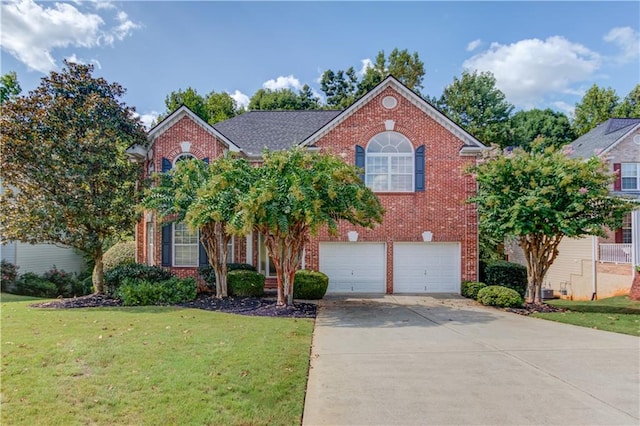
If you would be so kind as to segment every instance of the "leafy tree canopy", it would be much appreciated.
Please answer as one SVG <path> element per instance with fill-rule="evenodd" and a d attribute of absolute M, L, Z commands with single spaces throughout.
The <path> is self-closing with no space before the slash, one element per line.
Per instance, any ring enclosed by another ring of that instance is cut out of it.
<path fill-rule="evenodd" d="M 587 133 L 601 123 L 614 116 L 614 111 L 617 107 L 619 98 L 613 88 L 601 88 L 594 84 L 585 94 L 580 102 L 575 105 L 575 116 L 573 126 L 576 136 L 580 136 Z"/>
<path fill-rule="evenodd" d="M 43 78 L 39 86 L 28 95 L 8 100 L 4 105 L 0 126 L 2 156 L 0 162 L 5 193 L 0 201 L 3 235 L 6 239 L 34 243 L 56 243 L 76 248 L 95 261 L 93 282 L 96 292 L 103 292 L 102 250 L 104 241 L 132 228 L 137 220 L 134 208 L 139 167 L 128 159 L 125 150 L 133 144 L 146 145 L 146 134 L 140 121 L 134 118 L 134 110 L 119 101 L 126 91 L 120 85 L 92 76 L 93 66 L 66 62 L 62 72 L 53 72 Z"/>
<path fill-rule="evenodd" d="M 614 112 L 614 116 L 620 118 L 640 118 L 640 85 L 638 83 L 615 109 Z"/>
<path fill-rule="evenodd" d="M 503 155 L 495 149 L 492 157 L 470 170 L 477 176 L 478 194 L 470 200 L 478 205 L 481 231 L 495 238 L 514 237 L 524 252 L 527 262 L 529 285 L 529 302 L 535 302 L 545 275 L 558 255 L 558 246 L 564 237 L 577 238 L 589 235 L 603 235 L 605 229 L 619 227 L 625 214 L 632 210 L 632 202 L 609 195 L 609 187 L 614 178 L 602 160 L 595 157 L 586 161 L 570 158 L 563 152 L 550 147 L 541 150 L 535 145 L 529 153 L 518 147 L 510 155 Z"/>
<path fill-rule="evenodd" d="M 438 106 L 450 118 L 486 145 L 497 144 L 503 147 L 510 145 L 511 139 L 509 124 L 510 115 L 514 107 L 506 99 L 504 93 L 497 88 L 495 78 L 491 72 L 463 71 L 461 78 L 455 77 L 453 83 L 445 88 L 442 95 L 438 101 Z"/>
<path fill-rule="evenodd" d="M 267 248 L 276 268 L 278 284 L 278 305 L 293 304 L 293 285 L 295 272 L 299 269 L 304 247 L 310 234 L 316 234 L 320 227 L 327 226 L 330 233 L 336 233 L 338 224 L 341 220 L 366 227 L 371 227 L 381 222 L 384 211 L 378 199 L 372 191 L 364 185 L 359 177 L 357 168 L 332 155 L 308 152 L 301 149 L 294 149 L 289 151 L 265 152 L 263 165 L 255 168 L 251 188 L 245 193 L 237 207 L 237 213 L 230 225 L 240 234 L 256 231 L 264 235 Z"/>
<path fill-rule="evenodd" d="M 259 89 L 251 98 L 248 107 L 249 110 L 308 110 L 320 108 L 320 100 L 313 93 L 311 89 L 308 85 L 304 85 L 302 89 L 297 93 L 290 89 L 280 89 L 276 90 L 266 89 Z"/>
<path fill-rule="evenodd" d="M 563 112 L 556 112 L 550 109 L 540 110 L 539 108 L 526 111 L 519 111 L 512 116 L 510 125 L 513 135 L 510 145 L 519 146 L 526 150 L 530 149 L 532 144 L 537 138 L 541 137 L 546 144 L 556 147 L 560 147 L 571 142 L 576 138 L 568 118 Z"/>
<path fill-rule="evenodd" d="M 166 111 L 158 117 L 158 122 L 165 118 L 182 105 L 186 106 L 207 123 L 212 124 L 229 119 L 243 112 L 238 106 L 236 101 L 226 92 L 217 92 L 213 91 L 205 96 L 200 95 L 195 89 L 189 87 L 185 90 L 180 90 L 172 92 L 166 96 L 165 101 Z"/>
<path fill-rule="evenodd" d="M 21 88 L 17 79 L 17 74 L 13 71 L 5 74 L 0 77 L 0 105 L 4 104 L 8 100 L 15 97 L 21 93 Z"/>

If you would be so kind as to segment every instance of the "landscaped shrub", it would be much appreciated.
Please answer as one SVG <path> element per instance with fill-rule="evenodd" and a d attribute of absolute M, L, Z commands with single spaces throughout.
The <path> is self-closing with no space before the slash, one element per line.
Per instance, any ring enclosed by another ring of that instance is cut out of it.
<path fill-rule="evenodd" d="M 109 271 L 105 272 L 104 279 L 105 292 L 111 296 L 115 296 L 118 288 L 126 278 L 132 278 L 154 282 L 166 281 L 172 277 L 171 272 L 160 267 L 136 263 L 132 264 L 127 264 L 118 266 Z"/>
<path fill-rule="evenodd" d="M 522 297 L 513 289 L 501 286 L 489 286 L 480 290 L 477 295 L 477 300 L 484 305 L 500 307 L 520 307 L 523 303 Z"/>
<path fill-rule="evenodd" d="M 214 289 L 216 285 L 216 281 L 214 269 L 209 265 L 204 266 L 200 266 L 198 269 L 199 276 L 204 280 L 209 288 Z M 235 270 L 243 270 L 256 271 L 255 266 L 245 263 L 227 263 L 227 272 Z"/>
<path fill-rule="evenodd" d="M 465 297 L 473 299 L 477 299 L 477 295 L 479 291 L 488 286 L 481 282 L 463 281 L 461 287 L 461 295 Z"/>
<path fill-rule="evenodd" d="M 2 258 L 0 265 L 0 287 L 2 291 L 11 291 L 15 289 L 16 282 L 17 278 L 17 271 L 19 268 L 15 265 L 3 259 Z"/>
<path fill-rule="evenodd" d="M 167 280 L 159 282 L 153 282 L 143 279 L 129 278 L 125 278 L 117 291 L 117 297 L 120 298 L 125 306 L 143 306 L 163 304 L 173 304 L 180 303 L 192 300 L 196 297 L 197 285 L 195 279 L 190 277 L 183 279 L 173 277 Z"/>
<path fill-rule="evenodd" d="M 78 281 L 74 275 L 63 270 L 59 270 L 55 265 L 51 269 L 43 274 L 42 277 L 45 280 L 51 282 L 55 284 L 57 288 L 57 296 L 68 297 L 74 295 L 74 290 L 77 286 Z M 82 294 L 78 295 L 81 296 Z"/>
<path fill-rule="evenodd" d="M 53 298 L 59 296 L 56 284 L 46 280 L 34 273 L 28 272 L 19 277 L 16 283 L 15 293 L 21 295 L 36 297 L 40 297 Z"/>
<path fill-rule="evenodd" d="M 135 263 L 135 256 L 136 246 L 135 241 L 123 241 L 115 244 L 104 253 L 103 258 L 103 267 L 105 272 L 111 270 L 117 266 Z"/>
<path fill-rule="evenodd" d="M 264 293 L 265 276 L 254 271 L 244 270 L 233 270 L 228 273 L 227 277 L 228 291 L 229 295 L 247 297 L 261 297 Z"/>
<path fill-rule="evenodd" d="M 485 269 L 486 277 L 486 284 L 489 286 L 502 286 L 510 288 L 516 291 L 522 297 L 524 297 L 527 289 L 527 271 L 525 266 L 519 264 L 506 261 L 494 261 L 487 264 Z"/>
<path fill-rule="evenodd" d="M 325 273 L 308 270 L 298 270 L 295 275 L 293 295 L 295 299 L 310 299 L 308 300 L 321 299 L 325 294 L 328 287 L 328 277 Z"/>

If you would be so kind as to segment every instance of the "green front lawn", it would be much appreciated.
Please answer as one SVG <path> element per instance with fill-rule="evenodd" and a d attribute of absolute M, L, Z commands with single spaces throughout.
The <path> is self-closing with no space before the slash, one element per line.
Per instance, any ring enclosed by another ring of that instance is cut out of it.
<path fill-rule="evenodd" d="M 600 300 L 588 301 L 550 300 L 546 302 L 551 305 L 569 310 L 563 313 L 538 313 L 532 315 L 536 317 L 591 328 L 638 336 L 640 336 L 640 301 L 632 301 L 626 296 L 620 296 Z"/>
<path fill-rule="evenodd" d="M 53 310 L 28 308 L 33 299 L 1 294 L 1 337 L 2 363 L 1 424 L 13 425 L 54 424 L 122 424 L 221 424 L 228 425 L 299 424 L 302 414 L 313 325 L 313 320 L 251 317 L 172 307 L 104 308 Z"/>

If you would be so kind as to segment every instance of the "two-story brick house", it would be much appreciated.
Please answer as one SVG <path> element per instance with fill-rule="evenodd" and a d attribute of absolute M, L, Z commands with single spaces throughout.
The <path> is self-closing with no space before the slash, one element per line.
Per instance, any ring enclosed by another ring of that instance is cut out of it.
<path fill-rule="evenodd" d="M 331 153 L 362 168 L 364 181 L 377 194 L 386 210 L 385 221 L 374 229 L 364 229 L 343 223 L 336 238 L 323 231 L 305 247 L 304 267 L 325 272 L 330 278 L 329 292 L 415 293 L 460 292 L 460 280 L 476 280 L 478 271 L 478 226 L 475 206 L 465 201 L 475 193 L 475 181 L 464 169 L 474 163 L 485 146 L 393 77 L 389 77 L 347 109 L 340 111 L 251 111 L 212 126 L 197 117 L 186 107 L 180 108 L 149 131 L 149 148 L 135 147 L 131 150 L 144 165 L 148 173 L 167 171 L 180 159 L 192 157 L 208 161 L 221 155 L 227 150 L 238 152 L 259 164 L 263 149 L 282 150 L 298 145 L 316 151 Z M 158 223 L 152 211 L 144 214 L 136 229 L 137 261 L 168 267 L 178 275 L 195 275 L 197 266 L 207 262 L 204 251 L 199 249 L 197 233 L 182 224 L 165 225 Z M 270 278 L 275 274 L 261 236 L 254 233 L 232 241 L 230 261 L 251 263 Z"/>

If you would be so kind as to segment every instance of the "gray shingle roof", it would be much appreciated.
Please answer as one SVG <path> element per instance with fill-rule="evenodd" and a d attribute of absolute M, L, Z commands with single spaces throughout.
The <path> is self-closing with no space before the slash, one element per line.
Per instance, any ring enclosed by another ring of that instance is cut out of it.
<path fill-rule="evenodd" d="M 588 158 L 596 155 L 608 148 L 626 134 L 636 125 L 640 123 L 640 118 L 611 118 L 577 139 L 568 145 L 573 149 L 571 156 L 575 158 Z"/>
<path fill-rule="evenodd" d="M 225 121 L 214 124 L 214 128 L 238 146 L 249 156 L 259 156 L 264 148 L 272 150 L 281 150 L 288 149 L 301 142 L 321 128 L 342 112 L 335 110 L 312 110 L 308 111 L 249 111 Z"/>

